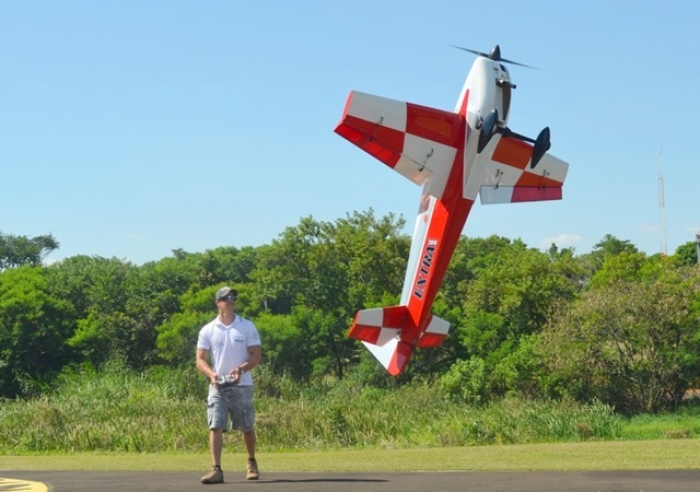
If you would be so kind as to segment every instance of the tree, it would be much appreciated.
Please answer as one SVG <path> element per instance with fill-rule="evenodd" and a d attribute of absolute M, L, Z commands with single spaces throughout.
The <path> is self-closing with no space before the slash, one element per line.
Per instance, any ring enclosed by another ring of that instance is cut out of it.
<path fill-rule="evenodd" d="M 38 236 L 31 238 L 24 236 L 16 236 L 0 232 L 0 270 L 18 267 L 24 265 L 39 266 L 45 257 L 53 251 L 59 248 L 59 243 L 55 240 L 51 234 Z"/>
<path fill-rule="evenodd" d="M 577 257 L 576 262 L 580 265 L 581 271 L 580 283 L 586 283 L 604 264 L 610 258 L 615 257 L 621 254 L 636 255 L 644 255 L 628 240 L 621 240 L 610 234 L 606 234 L 603 239 L 594 246 L 591 252 Z"/>
<path fill-rule="evenodd" d="M 674 255 L 678 260 L 681 265 L 689 266 L 698 264 L 698 253 L 697 244 L 695 241 L 691 241 L 679 246 L 675 251 Z"/>
<path fill-rule="evenodd" d="M 257 259 L 258 248 L 246 247 L 240 249 L 233 247 L 220 247 L 213 250 L 208 250 L 201 254 L 196 254 L 197 271 L 196 282 L 198 287 L 202 289 L 212 285 L 219 284 L 224 282 L 235 283 L 245 283 L 250 281 L 249 275 L 254 267 Z"/>
<path fill-rule="evenodd" d="M 525 247 L 522 242 L 517 241 L 508 248 L 503 248 L 488 267 L 483 267 L 467 287 L 464 303 L 464 322 L 456 327 L 458 340 L 469 358 L 476 357 L 484 361 L 488 392 L 492 396 L 501 395 L 521 385 L 521 358 L 518 354 L 522 338 L 539 333 L 559 306 L 572 301 L 581 289 L 578 279 L 580 274 L 577 263 L 572 261 L 570 255 L 563 255 L 560 260 L 552 259 L 549 254 Z"/>
<path fill-rule="evenodd" d="M 216 285 L 201 290 L 187 292 L 180 297 L 179 302 L 181 310 L 157 327 L 157 337 L 156 344 L 159 351 L 160 360 L 164 360 L 173 365 L 186 364 L 193 364 L 199 330 L 216 316 L 215 294 L 220 286 Z"/>
<path fill-rule="evenodd" d="M 525 249 L 525 244 L 520 241 L 511 242 L 511 240 L 500 236 L 493 235 L 487 238 L 469 238 L 465 236 L 460 237 L 443 280 L 440 290 L 439 297 L 445 300 L 450 307 L 463 306 L 468 284 L 474 280 L 482 271 L 500 262 L 502 257 L 509 251 L 516 249 Z"/>
<path fill-rule="evenodd" d="M 621 240 L 610 234 L 606 234 L 601 241 L 594 245 L 592 252 L 596 256 L 605 259 L 605 257 L 618 255 L 624 252 L 627 253 L 637 253 L 638 249 L 628 240 Z"/>
<path fill-rule="evenodd" d="M 410 244 L 408 238 L 399 233 L 404 221 L 391 215 L 377 220 L 371 210 L 364 213 L 356 212 L 333 223 L 315 221 L 312 217 L 303 218 L 297 227 L 285 229 L 278 239 L 260 252 L 258 265 L 251 275 L 255 283 L 254 295 L 261 310 L 273 314 L 292 314 L 302 307 L 315 315 L 302 317 L 310 324 L 304 335 L 310 344 L 325 347 L 329 371 L 339 376 L 343 375 L 350 360 L 355 359 L 357 344 L 344 335 L 356 311 L 362 308 L 379 305 L 389 296 L 394 296 L 397 302 L 402 287 L 404 272 Z"/>
<path fill-rule="evenodd" d="M 596 398 L 630 414 L 641 412 L 655 412 L 678 405 L 687 389 L 700 375 L 700 273 L 697 268 L 676 268 L 672 263 L 657 259 L 660 266 L 655 273 L 644 278 L 618 277 L 589 289 L 551 324 L 543 334 L 538 353 L 545 360 L 552 376 L 547 383 L 554 395 L 568 393 L 584 401 Z"/>
<path fill-rule="evenodd" d="M 432 308 L 432 312 L 450 323 L 450 332 L 440 348 L 436 350 L 423 350 L 414 352 L 413 363 L 408 368 L 409 374 L 415 367 L 422 373 L 445 373 L 454 362 L 474 356 L 474 347 L 464 341 L 462 334 L 480 323 L 472 317 L 473 313 L 467 314 L 469 291 L 482 275 L 517 250 L 525 250 L 526 246 L 521 240 L 512 241 L 507 238 L 493 235 L 487 238 L 469 238 L 465 236 L 460 237 Z"/>
<path fill-rule="evenodd" d="M 138 370 L 156 361 L 156 326 L 162 322 L 164 315 L 158 310 L 163 307 L 173 307 L 173 303 L 168 301 L 172 294 L 152 290 L 150 272 L 123 260 L 80 256 L 53 265 L 48 269 L 51 281 L 51 291 L 61 298 L 69 300 L 76 308 L 75 331 L 67 342 L 84 358 L 97 366 L 114 358 L 119 358 Z"/>
<path fill-rule="evenodd" d="M 592 288 L 607 285 L 622 280 L 634 281 L 649 277 L 661 264 L 658 258 L 652 257 L 647 257 L 643 252 L 636 252 L 630 253 L 625 251 L 615 255 L 607 256 L 603 261 L 602 265 L 589 280 L 587 287 Z"/>
<path fill-rule="evenodd" d="M 64 365 L 72 361 L 72 351 L 65 342 L 72 335 L 73 325 L 72 307 L 69 303 L 54 296 L 48 290 L 44 270 L 40 267 L 23 266 L 0 273 L 0 397 L 28 396 L 32 394 L 37 383 L 46 382 L 51 375 L 58 372 Z"/>

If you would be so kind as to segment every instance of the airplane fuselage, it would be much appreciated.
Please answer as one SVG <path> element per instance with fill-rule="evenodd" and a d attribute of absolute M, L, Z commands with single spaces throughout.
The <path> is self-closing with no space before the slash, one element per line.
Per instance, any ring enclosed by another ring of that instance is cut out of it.
<path fill-rule="evenodd" d="M 475 61 L 464 84 L 454 111 L 462 117 L 459 145 L 443 191 L 438 197 L 425 193 L 422 198 L 414 233 L 400 305 L 408 305 L 413 328 L 402 330 L 400 336 L 405 342 L 415 344 L 417 339 L 425 330 L 431 318 L 430 310 L 480 188 L 468 189 L 469 178 L 478 157 L 477 146 L 480 121 L 494 109 L 507 118 L 507 109 L 504 105 L 503 86 L 510 92 L 510 76 L 502 65 L 489 59 L 479 57 Z M 423 190 L 430 189 L 430 183 L 426 183 Z M 508 120 L 502 120 L 504 125 Z M 499 86 L 498 81 L 503 81 Z"/>

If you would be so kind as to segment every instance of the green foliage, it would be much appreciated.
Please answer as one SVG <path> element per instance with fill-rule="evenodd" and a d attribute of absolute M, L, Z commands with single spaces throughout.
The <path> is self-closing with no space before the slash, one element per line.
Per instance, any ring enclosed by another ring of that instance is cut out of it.
<path fill-rule="evenodd" d="M 614 439 L 620 436 L 623 420 L 615 415 L 612 408 L 595 400 L 591 403 L 582 405 L 566 399 L 558 401 L 544 401 L 513 399 L 509 398 L 486 408 L 479 418 L 473 421 L 468 429 L 471 437 L 479 444 L 506 444 L 548 442 L 571 442 L 604 439 Z"/>
<path fill-rule="evenodd" d="M 409 245 L 408 238 L 398 233 L 403 226 L 403 220 L 395 220 L 392 214 L 378 221 L 371 210 L 366 213 L 356 213 L 335 223 L 319 222 L 310 217 L 304 218 L 297 227 L 287 229 L 269 246 L 261 250 L 258 265 L 251 275 L 264 308 L 275 314 L 290 314 L 293 306 L 298 305 L 337 313 L 341 316 L 352 316 L 357 309 L 368 303 L 375 303 L 387 293 L 400 292 Z"/>
<path fill-rule="evenodd" d="M 594 246 L 591 252 L 577 257 L 576 261 L 583 271 L 583 276 L 581 280 L 585 281 L 596 273 L 603 265 L 607 259 L 615 257 L 621 254 L 634 255 L 641 252 L 628 240 L 621 240 L 610 234 L 606 234 L 603 239 Z"/>
<path fill-rule="evenodd" d="M 188 254 L 179 250 L 175 252 L 177 259 L 194 260 L 196 267 L 194 285 L 199 288 L 204 288 L 215 284 L 232 283 L 245 283 L 250 281 L 250 274 L 256 263 L 257 257 L 257 250 L 251 247 L 247 247 L 240 249 L 233 247 L 220 247 L 213 250 L 209 250 L 201 254 Z"/>
<path fill-rule="evenodd" d="M 528 249 L 520 242 L 515 242 L 511 248 L 505 248 L 501 242 L 499 252 L 490 256 L 490 264 L 482 263 L 481 269 L 471 282 L 467 284 L 466 298 L 463 305 L 464 320 L 455 327 L 456 335 L 469 357 L 477 357 L 484 363 L 485 379 L 479 383 L 484 386 L 480 391 L 481 396 L 502 396 L 521 385 L 520 381 L 531 376 L 518 374 L 518 369 L 523 366 L 508 360 L 516 353 L 523 338 L 539 332 L 553 313 L 562 305 L 574 299 L 580 290 L 578 279 L 581 273 L 577 265 L 564 255 L 562 261 L 552 261 L 549 255 L 533 249 Z"/>
<path fill-rule="evenodd" d="M 448 372 L 441 376 L 440 381 L 441 390 L 446 396 L 452 400 L 469 404 L 481 403 L 487 399 L 486 395 L 488 388 L 486 383 L 485 364 L 484 360 L 476 356 L 466 360 L 459 360 L 451 366 Z"/>
<path fill-rule="evenodd" d="M 0 449 L 25 452 L 47 452 L 114 451 L 137 452 L 206 450 L 208 446 L 204 400 L 201 380 L 195 379 L 194 368 L 164 372 L 155 368 L 140 375 L 130 371 L 120 362 L 103 365 L 105 370 L 97 372 L 86 366 L 65 370 L 57 380 L 55 389 L 38 398 L 4 402 L 0 415 L 1 425 L 5 430 L 0 437 Z"/>
<path fill-rule="evenodd" d="M 660 264 L 657 258 L 650 258 L 642 253 L 631 253 L 623 252 L 615 256 L 610 256 L 603 262 L 602 267 L 591 277 L 588 287 L 593 289 L 606 286 L 618 281 L 631 281 L 640 280 L 653 275 L 652 271 L 656 269 Z"/>
<path fill-rule="evenodd" d="M 193 291 L 183 294 L 180 299 L 181 311 L 176 313 L 168 320 L 157 328 L 158 334 L 156 344 L 161 358 L 169 363 L 176 365 L 181 364 L 194 364 L 198 334 L 201 328 L 216 316 L 212 309 L 215 305 L 215 294 L 220 286 L 214 286 L 198 291 Z"/>
<path fill-rule="evenodd" d="M 310 345 L 312 336 L 304 337 L 303 329 L 291 315 L 276 315 L 268 313 L 262 313 L 256 319 L 256 324 L 264 344 L 264 355 L 267 367 L 275 374 L 281 374 L 290 375 L 296 380 L 308 379 L 311 374 L 313 355 Z"/>
<path fill-rule="evenodd" d="M 41 382 L 45 382 L 71 360 L 72 353 L 65 341 L 72 335 L 70 321 L 72 312 L 71 305 L 67 302 L 53 296 L 48 292 L 45 272 L 42 268 L 25 266 L 3 272 L 0 276 L 0 395 L 11 397 L 18 395 L 30 395 L 40 390 Z"/>
<path fill-rule="evenodd" d="M 38 236 L 31 238 L 24 236 L 17 236 L 9 234 L 3 234 L 0 230 L 0 271 L 25 265 L 34 266 L 39 266 L 45 257 L 53 251 L 59 248 L 59 244 L 51 234 Z"/>
<path fill-rule="evenodd" d="M 672 412 L 661 412 L 655 415 L 647 414 L 636 415 L 629 419 L 623 426 L 621 437 L 627 440 L 681 439 L 694 439 L 700 436 L 700 401 L 696 398 L 691 398 Z"/>
<path fill-rule="evenodd" d="M 409 244 L 408 238 L 399 234 L 403 221 L 394 219 L 393 215 L 377 220 L 371 210 L 366 213 L 355 213 L 333 224 L 317 221 L 310 217 L 304 218 L 296 228 L 287 228 L 273 244 L 260 250 L 258 267 L 250 274 L 255 283 L 253 294 L 264 310 L 274 315 L 291 315 L 294 323 L 303 331 L 303 342 L 314 357 L 312 374 L 330 373 L 342 376 L 353 358 L 355 344 L 347 339 L 345 334 L 352 318 L 357 310 L 369 305 L 376 305 L 390 293 L 399 293 L 401 289 Z M 309 371 L 299 368 L 291 370 L 295 374 L 308 375 Z"/>
<path fill-rule="evenodd" d="M 650 269 L 654 274 L 637 275 L 636 279 L 609 277 L 598 287 L 587 291 L 547 329 L 542 338 L 540 352 L 552 374 L 550 385 L 558 392 L 566 391 L 583 400 L 598 398 L 627 413 L 654 412 L 677 406 L 688 388 L 695 384 L 700 373 L 700 303 L 700 271 L 695 268 L 675 268 L 663 259 L 655 259 L 658 268 Z"/>
<path fill-rule="evenodd" d="M 674 254 L 678 261 L 680 265 L 685 266 L 690 266 L 698 264 L 698 247 L 696 241 L 691 241 L 679 246 L 676 250 Z"/>
<path fill-rule="evenodd" d="M 68 340 L 68 344 L 79 352 L 85 360 L 98 364 L 117 355 L 124 358 L 135 367 L 146 367 L 155 361 L 154 345 L 155 341 L 155 326 L 160 318 L 155 311 L 149 287 L 145 282 L 140 269 L 131 263 L 116 259 L 78 257 L 75 261 L 56 265 L 55 274 L 60 278 L 68 278 L 69 283 L 56 285 L 56 290 L 72 298 L 83 297 L 88 301 L 78 301 L 79 305 L 84 306 L 84 311 L 80 312 L 76 324 L 75 334 Z M 75 281 L 82 276 L 86 281 Z"/>
<path fill-rule="evenodd" d="M 596 257 L 603 261 L 610 257 L 618 256 L 623 253 L 631 254 L 638 253 L 638 249 L 628 240 L 621 240 L 615 237 L 610 234 L 606 234 L 602 240 L 593 247 L 592 254 Z"/>
<path fill-rule="evenodd" d="M 629 242 L 607 234 L 590 253 L 576 256 L 573 249 L 552 246 L 545 253 L 504 237 L 460 238 L 433 307 L 433 313 L 451 323 L 451 331 L 441 348 L 416 351 L 406 370 L 398 378 L 390 377 L 361 344 L 346 337 L 347 331 L 358 309 L 396 304 L 400 297 L 411 239 L 402 232 L 405 220 L 389 215 L 378 219 L 371 211 L 351 214 L 332 223 L 307 217 L 282 232 L 272 244 L 240 248 L 224 246 L 198 254 L 176 249 L 171 257 L 139 266 L 121 260 L 77 255 L 47 267 L 17 267 L 23 263 L 36 264 L 57 244 L 50 236 L 31 239 L 0 235 L 0 396 L 26 396 L 46 390 L 61 367 L 74 363 L 99 367 L 113 360 L 144 373 L 161 364 L 192 369 L 198 330 L 215 316 L 214 291 L 225 283 L 239 290 L 238 313 L 255 321 L 262 335 L 266 386 L 271 394 L 293 394 L 292 389 L 306 383 L 321 393 L 324 385 L 347 380 L 359 387 L 393 391 L 429 380 L 437 382 L 448 402 L 488 405 L 508 396 L 535 400 L 572 398 L 583 403 L 601 401 L 625 412 L 660 411 L 678 405 L 686 389 L 700 385 L 699 282 L 691 242 L 669 257 L 647 256 Z M 330 416 L 341 424 L 340 413 Z"/>

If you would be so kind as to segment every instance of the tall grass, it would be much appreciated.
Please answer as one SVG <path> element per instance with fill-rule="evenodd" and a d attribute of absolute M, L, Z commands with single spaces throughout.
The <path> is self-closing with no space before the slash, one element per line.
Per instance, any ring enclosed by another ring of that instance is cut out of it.
<path fill-rule="evenodd" d="M 4 431 L 0 435 L 0 447 L 6 451 L 29 452 L 114 451 L 145 452 L 207 448 L 209 442 L 200 427 L 207 424 L 201 410 L 201 399 L 191 394 L 189 385 L 193 379 L 186 371 L 155 371 L 139 374 L 117 368 L 110 368 L 100 373 L 84 368 L 62 374 L 57 383 L 56 389 L 49 394 L 29 400 L 4 401 L 0 410 L 0 425 Z M 199 432 L 195 432 L 196 427 L 189 422 L 199 422 Z"/>
<path fill-rule="evenodd" d="M 697 398 L 687 402 L 674 412 L 668 412 L 655 415 L 636 415 L 624 424 L 622 431 L 622 438 L 626 440 L 682 439 L 700 437 L 700 402 Z"/>
<path fill-rule="evenodd" d="M 607 440 L 619 438 L 623 420 L 614 414 L 611 408 L 601 404 L 581 405 L 570 402 L 538 402 L 516 399 L 510 399 L 484 407 L 459 405 L 442 398 L 427 383 L 390 390 L 381 390 L 374 388 L 354 388 L 344 385 L 329 390 L 325 398 L 300 398 L 289 401 L 264 400 L 259 406 L 264 414 L 260 427 L 269 440 L 282 447 L 313 448 L 343 446 L 378 446 L 391 448 L 477 445 L 503 443 L 570 442 L 596 439 Z"/>
<path fill-rule="evenodd" d="M 262 451 L 369 446 L 389 448 L 460 446 L 507 443 L 566 442 L 589 440 L 610 440 L 619 438 L 624 420 L 603 404 L 580 405 L 573 402 L 540 402 L 517 399 L 509 399 L 485 407 L 469 406 L 452 402 L 427 383 L 387 389 L 367 387 L 348 379 L 317 384 L 300 385 L 289 378 L 273 376 L 262 367 L 257 370 L 257 425 L 259 446 Z M 6 455 L 32 452 L 196 452 L 208 449 L 206 421 L 206 381 L 193 369 L 153 369 L 140 375 L 113 365 L 100 372 L 85 368 L 63 373 L 51 393 L 29 400 L 4 400 L 0 407 L 0 447 Z M 229 433 L 225 438 L 240 447 L 238 433 Z"/>

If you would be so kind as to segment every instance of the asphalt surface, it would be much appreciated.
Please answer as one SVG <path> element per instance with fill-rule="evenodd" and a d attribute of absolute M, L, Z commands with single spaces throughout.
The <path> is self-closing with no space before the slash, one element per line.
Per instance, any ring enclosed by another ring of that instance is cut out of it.
<path fill-rule="evenodd" d="M 700 491 L 700 470 L 658 471 L 534 472 L 412 472 L 390 473 L 271 473 L 262 475 L 259 481 L 246 481 L 241 473 L 225 473 L 225 484 L 204 485 L 198 480 L 203 473 L 187 472 L 110 472 L 44 471 L 0 471 L 0 492 L 11 491 L 91 492 L 114 491 L 166 491 L 173 492 L 212 489 L 216 491 L 257 492 L 269 491 L 280 492 L 336 491 L 342 492 L 423 492 L 432 490 L 476 492 L 515 491 L 560 492 L 564 491 L 587 492 L 671 492 Z M 18 480 L 32 481 L 36 484 L 22 484 Z M 46 488 L 36 483 L 45 483 Z"/>

